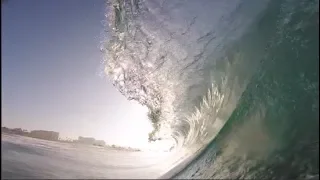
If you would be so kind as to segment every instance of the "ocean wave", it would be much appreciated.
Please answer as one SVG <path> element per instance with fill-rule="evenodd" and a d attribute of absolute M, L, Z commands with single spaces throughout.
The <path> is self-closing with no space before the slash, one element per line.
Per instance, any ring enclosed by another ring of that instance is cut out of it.
<path fill-rule="evenodd" d="M 319 133 L 319 95 L 318 91 L 319 83 L 319 44 L 318 39 L 319 35 L 318 18 L 319 0 L 310 0 L 222 1 L 171 1 L 115 0 L 108 3 L 107 13 L 108 23 L 106 40 L 104 44 L 105 63 L 106 71 L 117 89 L 127 97 L 137 101 L 149 108 L 149 117 L 154 126 L 154 130 L 150 135 L 150 140 L 172 139 L 177 153 L 182 149 L 194 155 L 200 149 L 204 151 L 174 178 L 205 178 L 232 179 L 236 178 L 287 179 L 317 177 L 318 171 Z"/>
<path fill-rule="evenodd" d="M 107 2 L 106 16 L 109 23 L 106 27 L 107 35 L 104 45 L 102 49 L 105 53 L 105 69 L 117 89 L 129 99 L 135 100 L 149 108 L 149 118 L 153 124 L 154 130 L 150 135 L 151 140 L 169 139 L 173 138 L 176 146 L 187 146 L 200 148 L 212 140 L 216 135 L 230 115 L 235 106 L 253 71 L 248 71 L 239 78 L 235 71 L 240 71 L 238 64 L 245 64 L 242 52 L 228 52 L 228 45 L 241 36 L 264 7 L 267 1 L 263 1 L 259 3 L 247 2 L 256 5 L 256 10 L 243 14 L 247 10 L 242 1 L 225 1 L 217 2 L 209 1 L 199 2 L 161 1 L 117 0 Z M 211 6 L 220 6 L 222 10 L 209 14 Z"/>

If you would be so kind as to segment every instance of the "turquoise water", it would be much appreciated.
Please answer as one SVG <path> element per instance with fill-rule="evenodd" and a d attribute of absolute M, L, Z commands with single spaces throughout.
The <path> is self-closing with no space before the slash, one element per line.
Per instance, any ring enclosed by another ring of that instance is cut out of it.
<path fill-rule="evenodd" d="M 233 48 L 243 53 L 245 57 L 255 61 L 259 61 L 260 64 L 241 97 L 235 109 L 224 127 L 216 138 L 208 146 L 204 153 L 186 169 L 174 178 L 216 178 L 290 179 L 319 178 L 319 90 L 319 46 L 318 1 L 271 1 L 264 13 L 257 21 L 251 32 L 247 33 Z M 229 56 L 234 57 L 234 50 Z"/>
<path fill-rule="evenodd" d="M 113 0 L 106 3 L 106 36 L 101 48 L 105 57 L 105 67 L 106 73 L 117 89 L 130 100 L 134 100 L 149 108 L 148 116 L 155 130 L 149 134 L 149 140 L 169 145 L 160 149 L 171 149 L 171 152 L 137 152 L 117 151 L 113 149 L 62 143 L 2 134 L 2 175 L 6 178 L 151 178 L 162 177 L 180 179 L 319 179 L 319 30 L 319 0 L 191 0 L 187 1 L 171 0 Z"/>
<path fill-rule="evenodd" d="M 112 35 L 107 39 L 106 58 L 106 71 L 117 89 L 130 99 L 136 100 L 149 108 L 155 130 L 149 139 L 174 139 L 176 143 L 175 147 L 193 152 L 202 147 L 206 147 L 203 153 L 173 178 L 190 178 L 237 179 L 242 178 L 253 179 L 286 179 L 319 178 L 319 69 L 319 0 L 223 1 L 118 1 L 112 2 L 107 13 L 110 23 L 108 34 Z"/>

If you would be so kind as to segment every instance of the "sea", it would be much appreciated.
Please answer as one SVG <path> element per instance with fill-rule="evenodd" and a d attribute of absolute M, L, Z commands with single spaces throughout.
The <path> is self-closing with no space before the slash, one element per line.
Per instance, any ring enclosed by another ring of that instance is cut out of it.
<path fill-rule="evenodd" d="M 157 142 L 169 140 L 174 144 L 171 152 L 156 153 L 138 152 L 130 153 L 84 147 L 78 148 L 46 142 L 40 146 L 38 140 L 26 144 L 24 140 L 14 140 L 10 137 L 2 138 L 2 172 L 5 178 L 31 177 L 44 178 L 158 178 L 193 179 L 319 179 L 319 0 L 125 0 L 111 0 L 106 2 L 105 36 L 100 47 L 104 57 L 103 63 L 107 77 L 120 92 L 127 98 L 138 102 L 149 109 L 148 116 L 155 130 L 149 135 L 150 141 Z"/>
<path fill-rule="evenodd" d="M 172 165 L 178 162 L 178 159 L 165 152 L 152 152 L 126 151 L 113 148 L 94 146 L 81 144 L 52 141 L 38 139 L 16 135 L 6 134 L 2 134 L 1 141 L 1 178 L 4 179 L 116 179 L 133 179 L 148 179 L 146 178 L 156 179 L 169 170 L 167 165 L 170 160 Z"/>

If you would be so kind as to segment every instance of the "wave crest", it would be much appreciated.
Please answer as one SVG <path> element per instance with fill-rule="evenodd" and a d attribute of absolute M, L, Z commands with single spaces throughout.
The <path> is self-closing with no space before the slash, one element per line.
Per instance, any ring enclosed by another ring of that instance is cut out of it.
<path fill-rule="evenodd" d="M 135 100 L 149 108 L 148 116 L 155 130 L 150 134 L 149 140 L 174 139 L 176 146 L 193 146 L 200 147 L 208 143 L 220 130 L 230 115 L 236 103 L 247 83 L 249 72 L 240 79 L 234 71 L 238 71 L 239 63 L 245 60 L 240 53 L 221 53 L 225 45 L 240 35 L 252 20 L 246 17 L 240 17 L 242 25 L 235 21 L 231 24 L 225 23 L 223 18 L 228 19 L 237 16 L 236 10 L 241 15 L 241 5 L 240 1 L 225 6 L 227 2 L 215 2 L 209 1 L 203 2 L 202 6 L 194 6 L 193 2 L 187 2 L 169 1 L 151 1 L 129 0 L 115 0 L 107 2 L 107 18 L 109 23 L 106 28 L 108 36 L 104 44 L 105 64 L 105 70 L 118 90 L 130 100 Z M 199 13 L 209 3 L 208 13 L 213 4 L 225 7 L 226 11 L 216 12 L 218 18 L 214 19 L 209 17 L 206 13 Z M 236 33 L 232 29 L 228 32 L 225 28 L 231 26 L 237 29 Z M 181 13 L 183 8 L 189 13 Z M 214 53 L 219 50 L 219 56 Z M 181 17 L 174 15 L 178 12 Z M 196 19 L 201 19 L 200 23 Z M 221 58 L 224 54 L 226 58 Z M 215 25 L 219 24 L 219 28 Z"/>

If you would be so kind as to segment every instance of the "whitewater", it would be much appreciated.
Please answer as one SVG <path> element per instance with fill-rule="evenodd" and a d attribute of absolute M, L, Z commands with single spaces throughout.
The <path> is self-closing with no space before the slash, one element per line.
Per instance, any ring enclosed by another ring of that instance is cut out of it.
<path fill-rule="evenodd" d="M 11 153 L 6 157 L 7 177 L 27 177 L 23 175 L 15 176 L 12 169 L 17 168 L 19 173 L 29 167 L 33 172 L 27 171 L 28 177 L 46 178 L 161 178 L 188 179 L 319 179 L 319 35 L 319 0 L 203 0 L 199 1 L 173 0 L 111 0 L 106 2 L 106 16 L 105 33 L 101 48 L 104 58 L 103 64 L 108 78 L 119 91 L 130 100 L 136 101 L 149 109 L 148 117 L 154 129 L 149 135 L 149 141 L 153 144 L 158 144 L 158 151 L 145 151 L 132 153 L 83 147 L 81 148 L 47 142 L 42 147 L 29 144 L 39 144 L 38 140 L 33 140 L 28 144 L 23 144 L 24 140 L 17 140 L 7 136 L 5 142 L 2 138 L 3 153 Z M 29 165 L 22 161 L 22 156 L 27 156 L 31 159 L 38 159 Z M 46 173 L 35 176 L 39 172 Z"/>

